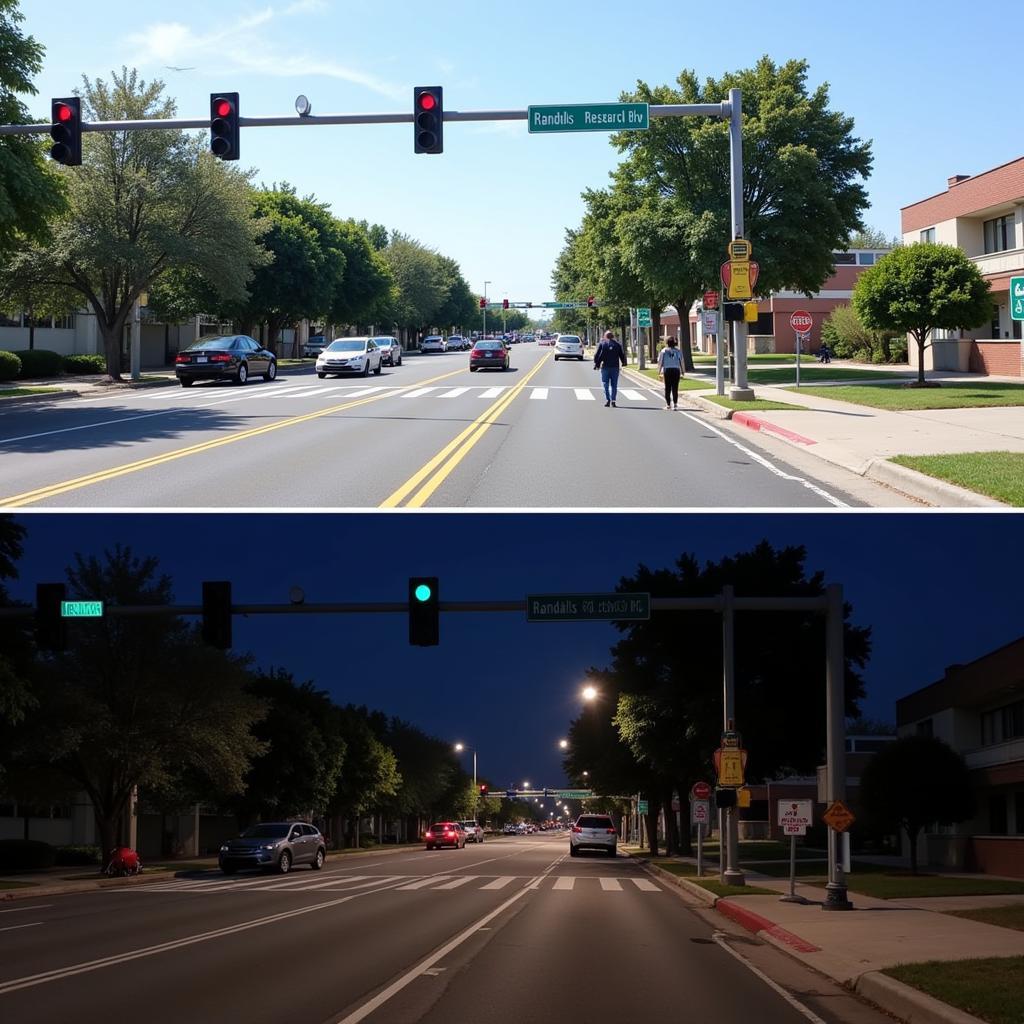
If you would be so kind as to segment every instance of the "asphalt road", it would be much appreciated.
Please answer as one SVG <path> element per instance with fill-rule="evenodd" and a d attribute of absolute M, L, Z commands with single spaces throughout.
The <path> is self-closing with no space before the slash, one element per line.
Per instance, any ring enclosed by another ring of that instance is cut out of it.
<path fill-rule="evenodd" d="M 249 1024 L 332 1024 L 430 1022 L 477 1019 L 506 1024 L 653 1020 L 773 1024 L 805 1024 L 811 1011 L 827 1022 L 879 1024 L 884 1018 L 780 953 L 730 930 L 722 917 L 689 909 L 674 886 L 653 879 L 632 859 L 592 854 L 569 860 L 566 835 L 495 839 L 461 850 L 395 852 L 367 858 L 334 858 L 320 874 L 301 867 L 286 877 L 243 873 L 227 879 L 215 872 L 120 889 L 0 905 L 0 1018 L 25 1024 L 61 1021 L 103 1024 L 129 1017 L 156 1023 L 243 1021 Z M 780 976 L 783 995 L 750 968 Z"/>
<path fill-rule="evenodd" d="M 367 379 L 318 379 L 311 370 L 247 384 L 203 383 L 186 390 L 176 386 L 116 392 L 71 400 L 13 405 L 0 410 L 0 506 L 68 508 L 336 508 L 417 507 L 526 508 L 831 507 L 866 503 L 818 474 L 690 412 L 666 412 L 655 382 L 622 379 L 617 409 L 605 408 L 600 381 L 589 356 L 583 363 L 552 360 L 553 349 L 530 344 L 512 347 L 512 371 L 468 371 L 468 352 L 422 356 Z"/>

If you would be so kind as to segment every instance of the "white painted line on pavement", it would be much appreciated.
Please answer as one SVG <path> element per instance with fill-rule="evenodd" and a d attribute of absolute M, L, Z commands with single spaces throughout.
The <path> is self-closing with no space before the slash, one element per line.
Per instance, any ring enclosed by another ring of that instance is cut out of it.
<path fill-rule="evenodd" d="M 104 426 L 123 423 L 160 416 L 167 416 L 172 410 L 161 410 L 153 413 L 126 417 L 75 426 L 56 429 L 32 434 L 0 439 L 0 445 L 34 439 L 87 429 L 91 429 Z"/>
<path fill-rule="evenodd" d="M 579 388 L 573 388 L 574 392 L 577 399 L 583 401 L 595 401 L 595 395 L 589 389 Z"/>
<path fill-rule="evenodd" d="M 531 389 L 530 399 L 536 399 L 543 400 L 548 398 L 549 389 L 546 387 L 535 387 Z"/>
<path fill-rule="evenodd" d="M 647 397 L 637 390 L 626 388 L 619 388 L 618 394 L 624 396 L 632 401 L 646 401 Z"/>
<path fill-rule="evenodd" d="M 499 397 L 503 392 L 507 391 L 509 386 L 493 386 L 495 387 L 490 387 L 483 391 L 478 397 L 485 399 L 491 399 Z"/>
<path fill-rule="evenodd" d="M 343 396 L 345 399 L 356 397 L 358 397 L 380 391 L 385 390 L 385 386 L 383 385 L 367 387 L 354 390 L 345 390 Z"/>
<path fill-rule="evenodd" d="M 287 398 L 308 397 L 312 395 L 328 392 L 340 392 L 336 385 L 325 385 L 327 386 L 313 387 L 305 386 L 299 389 L 292 389 L 281 391 L 277 391 L 265 397 L 274 399 Z M 348 394 L 344 394 L 346 398 L 351 396 Z"/>
<path fill-rule="evenodd" d="M 646 879 L 636 878 L 632 880 L 637 887 L 638 888 L 643 891 L 661 891 L 659 887 L 652 882 Z"/>
<path fill-rule="evenodd" d="M 438 390 L 437 386 L 430 386 L 426 387 L 422 387 L 406 393 L 401 397 L 405 398 L 412 398 L 419 397 L 428 393 Z"/>
<path fill-rule="evenodd" d="M 38 926 L 43 924 L 43 922 L 32 922 L 32 923 L 16 925 L 4 927 L 0 927 L 0 932 L 15 930 Z"/>
<path fill-rule="evenodd" d="M 746 967 L 809 1021 L 813 1024 L 828 1024 L 824 1020 L 797 999 L 729 945 L 726 940 L 727 934 L 715 931 L 712 936 L 715 942 Z"/>
<path fill-rule="evenodd" d="M 503 888 L 515 880 L 518 876 L 501 876 L 489 883 L 481 886 L 481 890 L 498 890 Z"/>
<path fill-rule="evenodd" d="M 439 881 L 445 881 L 454 877 L 447 875 L 436 876 L 428 877 L 415 882 L 403 885 L 397 887 L 397 891 L 410 891 L 420 889 Z"/>
<path fill-rule="evenodd" d="M 455 889 L 472 881 L 479 876 L 467 875 L 469 876 L 462 876 L 450 882 L 435 886 L 434 889 L 439 890 L 450 890 Z"/>
<path fill-rule="evenodd" d="M 618 878 L 600 877 L 599 880 L 603 891 L 623 891 L 623 888 Z"/>
<path fill-rule="evenodd" d="M 399 880 L 409 877 L 404 875 L 397 875 L 393 876 L 386 876 L 376 877 L 371 881 L 361 883 L 357 885 L 347 885 L 344 890 L 339 889 L 338 891 L 354 891 L 372 887 L 376 885 Z M 301 892 L 327 888 L 333 886 L 342 884 L 342 880 L 335 880 L 329 882 L 319 883 L 312 885 L 305 885 L 293 888 L 290 892 Z"/>
<path fill-rule="evenodd" d="M 563 876 L 555 879 L 553 887 L 554 890 L 566 891 L 570 891 L 574 889 L 575 880 L 575 876 Z"/>
<path fill-rule="evenodd" d="M 470 390 L 469 387 L 458 387 L 434 397 L 443 398 L 441 399 L 458 397 Z"/>
<path fill-rule="evenodd" d="M 52 907 L 54 905 L 47 904 L 42 905 L 36 905 L 16 908 L 3 910 L 0 910 L 0 914 L 4 914 L 31 911 Z"/>

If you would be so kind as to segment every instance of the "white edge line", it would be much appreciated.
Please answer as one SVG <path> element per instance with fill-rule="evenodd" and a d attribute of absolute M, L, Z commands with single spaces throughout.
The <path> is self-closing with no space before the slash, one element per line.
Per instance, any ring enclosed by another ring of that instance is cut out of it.
<path fill-rule="evenodd" d="M 31 923 L 4 927 L 0 927 L 0 932 L 10 931 L 42 925 L 44 922 L 33 922 Z"/>
<path fill-rule="evenodd" d="M 731 947 L 725 940 L 725 933 L 715 931 L 712 936 L 717 944 L 746 967 L 809 1021 L 813 1024 L 828 1024 L 825 1021 L 764 973 L 756 966 Z"/>
<path fill-rule="evenodd" d="M 45 904 L 43 905 L 35 905 L 10 909 L 0 910 L 0 914 L 5 914 L 9 913 L 22 912 L 47 908 L 54 906 L 49 904 Z"/>

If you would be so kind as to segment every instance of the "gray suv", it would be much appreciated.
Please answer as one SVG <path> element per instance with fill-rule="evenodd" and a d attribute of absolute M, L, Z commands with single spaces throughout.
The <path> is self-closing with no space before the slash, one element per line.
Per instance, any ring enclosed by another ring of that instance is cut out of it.
<path fill-rule="evenodd" d="M 323 836 L 315 826 L 301 822 L 266 822 L 253 825 L 238 837 L 222 845 L 219 852 L 219 866 L 223 873 L 232 874 L 240 868 L 272 869 L 284 874 L 299 864 L 309 864 L 314 871 L 322 868 L 326 857 L 326 844 Z"/>

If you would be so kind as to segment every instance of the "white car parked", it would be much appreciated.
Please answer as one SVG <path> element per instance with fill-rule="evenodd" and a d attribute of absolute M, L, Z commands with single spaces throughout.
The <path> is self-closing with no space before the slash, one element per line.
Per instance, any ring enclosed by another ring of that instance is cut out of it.
<path fill-rule="evenodd" d="M 583 361 L 584 357 L 584 353 L 582 341 L 577 335 L 559 335 L 555 341 L 554 350 L 554 361 L 564 358 L 571 358 Z"/>
<path fill-rule="evenodd" d="M 318 357 L 316 363 L 316 371 L 319 378 L 323 379 L 329 374 L 335 375 L 356 374 L 366 377 L 372 370 L 377 376 L 381 373 L 382 361 L 382 352 L 371 337 L 359 337 L 338 339 L 330 343 Z"/>
<path fill-rule="evenodd" d="M 484 843 L 484 831 L 477 821 L 473 820 L 465 820 L 460 823 L 466 831 L 466 842 Z"/>
<path fill-rule="evenodd" d="M 445 340 L 440 336 L 428 336 L 422 339 L 420 346 L 421 353 L 434 352 L 447 352 L 447 346 Z"/>

